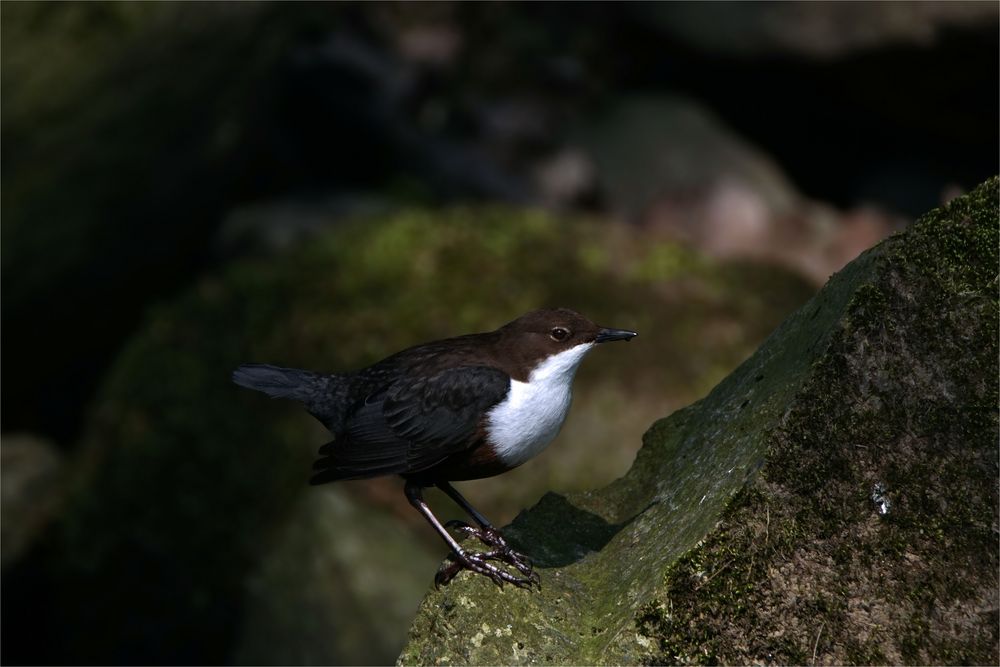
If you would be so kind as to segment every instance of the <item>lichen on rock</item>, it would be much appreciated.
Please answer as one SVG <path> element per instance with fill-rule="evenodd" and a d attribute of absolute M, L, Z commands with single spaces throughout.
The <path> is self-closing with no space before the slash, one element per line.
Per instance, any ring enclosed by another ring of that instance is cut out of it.
<path fill-rule="evenodd" d="M 942 663 L 997 664 L 997 574 L 998 178 L 994 178 L 865 253 L 832 278 L 825 288 L 777 329 L 762 347 L 702 400 L 652 425 L 629 474 L 601 490 L 562 497 L 551 493 L 506 529 L 514 543 L 535 558 L 544 585 L 541 593 L 496 588 L 482 577 L 461 576 L 445 589 L 428 593 L 414 622 L 399 664 Z"/>

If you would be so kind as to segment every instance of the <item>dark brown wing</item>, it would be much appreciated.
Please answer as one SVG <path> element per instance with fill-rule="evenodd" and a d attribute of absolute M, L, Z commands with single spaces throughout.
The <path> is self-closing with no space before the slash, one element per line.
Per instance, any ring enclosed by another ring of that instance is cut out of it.
<path fill-rule="evenodd" d="M 430 376 L 400 379 L 370 394 L 347 419 L 345 431 L 334 441 L 320 449 L 321 458 L 314 464 L 315 473 L 309 483 L 316 484 L 338 480 L 417 472 L 430 468 L 451 454 L 465 449 L 477 443 L 483 414 L 507 395 L 511 381 L 507 374 L 495 368 L 483 366 L 463 366 L 444 370 Z"/>

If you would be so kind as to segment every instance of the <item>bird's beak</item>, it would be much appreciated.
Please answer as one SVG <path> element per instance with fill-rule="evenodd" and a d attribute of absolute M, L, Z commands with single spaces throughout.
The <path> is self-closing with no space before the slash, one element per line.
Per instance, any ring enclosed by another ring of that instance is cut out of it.
<path fill-rule="evenodd" d="M 637 332 L 621 329 L 601 328 L 598 332 L 595 342 L 600 343 L 622 340 L 628 341 L 638 335 Z"/>

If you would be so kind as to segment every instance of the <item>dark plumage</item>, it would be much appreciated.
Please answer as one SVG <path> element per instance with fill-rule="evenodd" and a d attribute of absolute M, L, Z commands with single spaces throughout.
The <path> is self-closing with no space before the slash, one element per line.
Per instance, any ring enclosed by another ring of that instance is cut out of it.
<path fill-rule="evenodd" d="M 387 474 L 415 474 L 432 468 L 451 455 L 480 445 L 485 435 L 480 426 L 485 411 L 500 401 L 507 393 L 510 377 L 496 368 L 484 366 L 458 366 L 427 375 L 409 376 L 392 381 L 374 390 L 351 411 L 337 440 L 320 449 L 321 458 L 314 463 L 315 474 L 309 482 L 315 484 L 342 479 L 368 477 Z"/>

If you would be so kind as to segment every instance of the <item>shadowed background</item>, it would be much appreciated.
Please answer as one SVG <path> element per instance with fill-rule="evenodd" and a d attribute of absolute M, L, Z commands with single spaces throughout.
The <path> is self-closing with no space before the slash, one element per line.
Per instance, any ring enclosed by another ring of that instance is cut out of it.
<path fill-rule="evenodd" d="M 358 368 L 414 343 L 498 326 L 527 310 L 548 304 L 574 307 L 600 323 L 641 331 L 634 344 L 592 354 L 579 373 L 574 407 L 560 438 L 538 459 L 506 476 L 462 485 L 470 500 L 503 524 L 546 492 L 594 488 L 625 472 L 650 422 L 704 395 L 838 268 L 911 218 L 997 172 L 997 8 L 992 3 L 598 4 L 3 3 L 0 7 L 0 110 L 2 114 L 2 522 L 4 663 L 382 663 L 393 660 L 444 548 L 403 499 L 398 478 L 309 489 L 304 482 L 324 430 L 296 406 L 274 403 L 229 384 L 229 372 L 240 361 L 260 361 L 332 371 Z M 456 513 L 441 497 L 430 497 L 436 512 Z"/>

